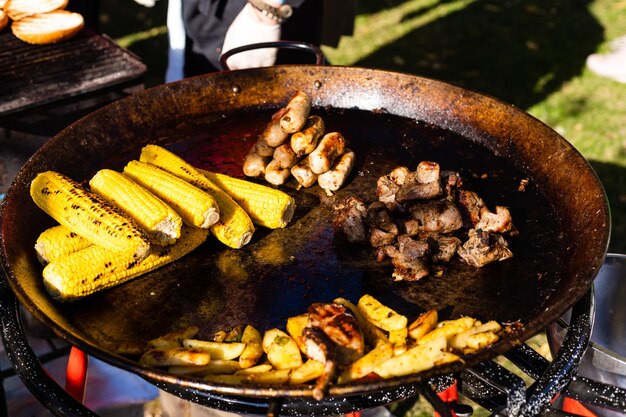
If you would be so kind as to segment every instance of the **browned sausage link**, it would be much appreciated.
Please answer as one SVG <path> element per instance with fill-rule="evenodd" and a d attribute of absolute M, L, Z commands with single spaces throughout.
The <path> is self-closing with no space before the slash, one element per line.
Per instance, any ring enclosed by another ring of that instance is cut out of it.
<path fill-rule="evenodd" d="M 290 100 L 286 107 L 286 113 L 280 118 L 280 125 L 283 130 L 288 133 L 294 133 L 302 129 L 309 115 L 311 108 L 311 97 L 306 93 L 302 91 L 298 91 Z"/>
<path fill-rule="evenodd" d="M 274 152 L 275 148 L 270 146 L 263 138 L 259 137 L 255 145 L 255 151 L 259 156 L 264 157 L 272 157 Z"/>
<path fill-rule="evenodd" d="M 266 166 L 265 173 L 265 180 L 271 184 L 276 185 L 281 185 L 285 183 L 288 179 L 290 175 L 290 170 L 288 169 L 281 168 L 278 161 L 273 160 Z"/>
<path fill-rule="evenodd" d="M 288 138 L 289 134 L 282 129 L 280 125 L 280 120 L 282 116 L 286 113 L 287 109 L 282 108 L 273 115 L 271 121 L 266 125 L 264 129 L 259 136 L 265 143 L 272 147 L 276 147 L 283 144 Z"/>
<path fill-rule="evenodd" d="M 355 154 L 351 149 L 346 149 L 344 154 L 339 157 L 332 169 L 318 176 L 318 182 L 321 188 L 325 190 L 327 194 L 332 195 L 332 191 L 336 191 L 344 184 L 354 165 Z"/>
<path fill-rule="evenodd" d="M 291 139 L 291 146 L 295 153 L 299 156 L 310 154 L 314 150 L 317 145 L 319 138 L 323 135 L 325 127 L 323 119 L 318 116 L 312 115 L 307 120 L 303 129 L 298 132 L 292 134 Z"/>
<path fill-rule="evenodd" d="M 308 157 L 309 166 L 312 172 L 317 174 L 321 174 L 329 170 L 332 166 L 336 158 L 344 152 L 345 144 L 345 139 L 339 132 L 332 132 L 325 135 L 320 141 L 316 148 Z"/>
<path fill-rule="evenodd" d="M 273 157 L 274 160 L 278 161 L 280 168 L 290 168 L 298 162 L 298 158 L 294 151 L 291 148 L 290 144 L 286 143 L 277 147 L 274 152 Z"/>
<path fill-rule="evenodd" d="M 266 166 L 270 159 L 269 157 L 262 157 L 258 155 L 255 151 L 255 146 L 253 146 L 250 152 L 246 155 L 243 166 L 243 171 L 246 176 L 253 177 L 257 177 L 263 175 L 265 171 Z"/>
<path fill-rule="evenodd" d="M 291 173 L 298 182 L 300 187 L 309 187 L 315 184 L 319 175 L 313 173 L 310 169 L 308 165 L 308 159 L 305 158 L 291 168 Z"/>

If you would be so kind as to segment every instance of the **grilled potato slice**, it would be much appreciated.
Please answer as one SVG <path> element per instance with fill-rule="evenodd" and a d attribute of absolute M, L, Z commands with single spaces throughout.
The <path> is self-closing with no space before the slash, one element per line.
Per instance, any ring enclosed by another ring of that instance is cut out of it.
<path fill-rule="evenodd" d="M 298 345 L 293 338 L 286 333 L 278 329 L 274 328 L 265 332 L 262 343 L 263 349 L 266 354 L 269 361 L 275 368 L 279 370 L 295 368 L 301 366 L 303 362 L 301 353 Z"/>

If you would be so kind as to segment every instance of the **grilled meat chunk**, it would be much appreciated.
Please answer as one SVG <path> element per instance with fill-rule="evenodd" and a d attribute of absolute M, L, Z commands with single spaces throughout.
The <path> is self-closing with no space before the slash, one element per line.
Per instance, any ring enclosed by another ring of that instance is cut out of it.
<path fill-rule="evenodd" d="M 369 205 L 365 218 L 366 225 L 372 228 L 377 228 L 387 232 L 398 234 L 398 228 L 391 218 L 391 212 L 383 202 L 375 201 Z"/>
<path fill-rule="evenodd" d="M 395 200 L 402 204 L 410 201 L 417 200 L 430 199 L 441 196 L 443 191 L 440 182 L 440 168 L 438 163 L 428 161 L 424 161 L 419 163 L 416 171 L 407 174 L 404 182 L 396 194 Z"/>
<path fill-rule="evenodd" d="M 511 231 L 513 227 L 512 219 L 509 211 L 506 207 L 500 206 L 496 206 L 496 212 L 492 213 L 487 207 L 482 207 L 480 214 L 480 219 L 476 225 L 475 228 L 491 233 L 505 233 Z"/>
<path fill-rule="evenodd" d="M 363 355 L 365 347 L 363 335 L 356 319 L 344 306 L 334 303 L 315 303 L 310 306 L 308 310 L 309 314 L 309 322 L 310 326 L 321 330 L 334 344 L 336 359 L 339 364 L 347 364 L 354 361 Z"/>
<path fill-rule="evenodd" d="M 501 261 L 510 258 L 513 254 L 508 247 L 507 241 L 500 234 L 491 233 L 478 229 L 471 229 L 469 232 L 469 238 L 458 250 L 458 254 L 466 263 L 479 268 L 493 261 Z"/>
<path fill-rule="evenodd" d="M 376 228 L 372 228 L 370 231 L 369 242 L 372 247 L 377 248 L 383 246 L 390 245 L 394 243 L 397 237 L 397 233 L 389 232 Z"/>
<path fill-rule="evenodd" d="M 421 225 L 421 230 L 438 233 L 451 233 L 461 228 L 463 224 L 461 213 L 457 207 L 451 201 L 445 200 L 440 200 L 425 202 L 414 203 L 409 207 L 409 211 L 413 217 L 419 221 Z"/>
<path fill-rule="evenodd" d="M 433 235 L 429 237 L 428 241 L 431 254 L 431 260 L 434 262 L 449 262 L 455 254 L 461 244 L 461 240 L 452 236 Z"/>
<path fill-rule="evenodd" d="M 355 197 L 349 197 L 338 204 L 334 208 L 332 224 L 334 229 L 345 237 L 350 243 L 365 243 L 368 239 L 368 235 L 364 221 L 367 211 L 367 207 L 363 201 Z"/>
<path fill-rule="evenodd" d="M 403 280 L 406 281 L 416 281 L 430 274 L 429 269 L 426 259 L 429 250 L 429 246 L 427 242 L 422 240 L 416 240 L 407 235 L 398 236 L 398 241 L 397 252 L 393 251 L 387 252 L 392 259 L 392 263 L 394 270 L 392 277 L 397 281 Z"/>
<path fill-rule="evenodd" d="M 467 226 L 471 228 L 475 228 L 476 224 L 479 222 L 481 209 L 485 206 L 484 202 L 475 192 L 471 191 L 463 190 L 459 190 L 458 197 L 458 201 L 459 205 L 463 208 L 464 216 L 467 222 Z"/>

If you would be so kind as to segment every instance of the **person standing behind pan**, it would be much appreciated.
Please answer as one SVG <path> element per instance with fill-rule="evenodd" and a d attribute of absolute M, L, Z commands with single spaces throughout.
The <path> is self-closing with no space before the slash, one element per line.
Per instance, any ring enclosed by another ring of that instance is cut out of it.
<path fill-rule="evenodd" d="M 356 0 L 224 0 L 182 0 L 180 12 L 176 11 L 176 3 L 181 0 L 170 0 L 168 15 L 168 27 L 173 33 L 174 25 L 171 14 L 181 13 L 185 35 L 184 42 L 184 77 L 192 76 L 222 70 L 218 60 L 222 53 L 239 46 L 256 43 L 283 40 L 306 42 L 318 46 L 322 44 L 336 46 L 341 36 L 352 34 L 356 6 Z M 302 52 L 265 48 L 232 55 L 228 62 L 230 69 L 250 68 L 278 64 L 313 62 L 310 57 L 303 58 Z M 170 66 L 177 64 L 171 58 L 170 48 Z M 176 77 L 169 76 L 166 81 L 173 81 Z M 172 33 L 170 33 L 170 47 L 172 47 Z M 179 49 L 182 42 L 178 42 Z"/>

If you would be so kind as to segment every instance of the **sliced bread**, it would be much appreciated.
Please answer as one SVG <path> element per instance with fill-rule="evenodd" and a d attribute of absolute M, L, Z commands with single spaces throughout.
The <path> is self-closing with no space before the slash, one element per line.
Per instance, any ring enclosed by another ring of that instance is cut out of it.
<path fill-rule="evenodd" d="M 84 19 L 80 14 L 62 10 L 56 10 L 51 12 L 38 14 L 13 22 L 11 26 L 13 34 L 19 39 L 25 42 L 33 44 L 46 44 L 59 42 L 71 38 L 81 31 L 84 26 Z"/>
<path fill-rule="evenodd" d="M 7 0 L 4 9 L 7 14 L 12 20 L 17 21 L 29 16 L 41 13 L 45 13 L 66 8 L 69 0 Z"/>
<path fill-rule="evenodd" d="M 8 25 L 9 21 L 9 19 L 5 12 L 1 9 L 0 10 L 0 31 L 1 31 Z"/>

